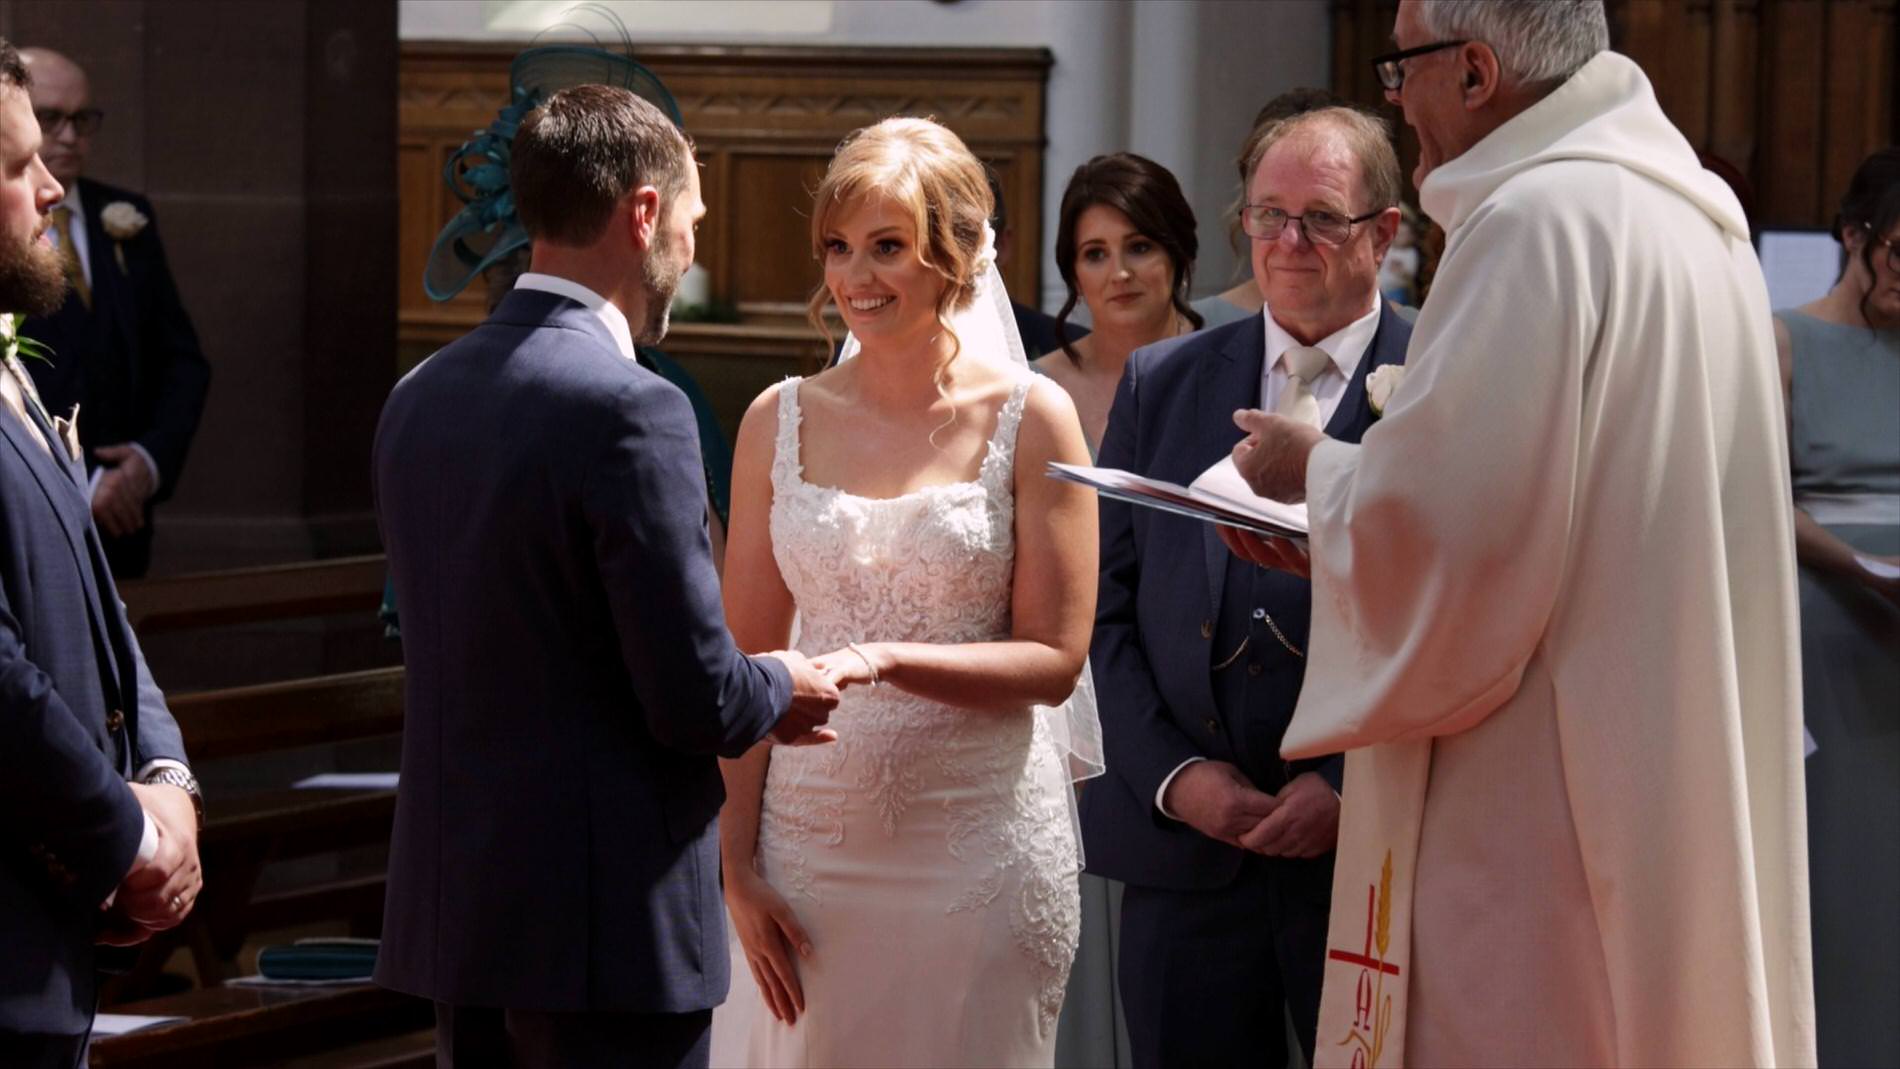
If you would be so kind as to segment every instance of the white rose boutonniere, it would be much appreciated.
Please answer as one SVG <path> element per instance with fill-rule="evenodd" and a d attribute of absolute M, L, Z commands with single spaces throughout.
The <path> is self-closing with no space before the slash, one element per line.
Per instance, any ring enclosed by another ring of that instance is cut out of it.
<path fill-rule="evenodd" d="M 47 363 L 51 362 L 52 350 L 34 339 L 19 336 L 17 332 L 19 317 L 13 313 L 0 313 L 0 360 L 12 360 L 17 357 L 23 357 L 40 360 Z"/>
<path fill-rule="evenodd" d="M 150 222 L 149 218 L 130 203 L 125 201 L 115 201 L 105 206 L 101 212 L 101 221 L 108 236 L 114 240 L 114 256 L 122 272 L 126 269 L 122 243 L 138 235 Z"/>
<path fill-rule="evenodd" d="M 1399 387 L 1404 378 L 1405 366 L 1395 364 L 1386 364 L 1373 369 L 1367 377 L 1366 386 L 1369 404 L 1375 416 L 1383 416 L 1392 395 Z"/>

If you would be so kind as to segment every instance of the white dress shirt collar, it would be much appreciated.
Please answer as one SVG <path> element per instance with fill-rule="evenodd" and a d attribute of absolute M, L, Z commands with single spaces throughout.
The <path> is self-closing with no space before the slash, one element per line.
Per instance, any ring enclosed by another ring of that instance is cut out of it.
<path fill-rule="evenodd" d="M 514 288 L 542 291 L 569 298 L 589 309 L 599 318 L 614 339 L 623 357 L 631 361 L 636 359 L 634 343 L 626 316 L 617 306 L 589 288 L 572 280 L 544 273 L 526 272 L 518 277 Z"/>
<path fill-rule="evenodd" d="M 1326 352 L 1342 378 L 1350 380 L 1376 333 L 1381 310 L 1379 297 L 1375 294 L 1370 308 L 1364 315 L 1337 331 L 1319 340 L 1314 347 Z M 1286 350 L 1303 344 L 1276 322 L 1269 306 L 1264 309 L 1266 356 L 1265 368 L 1269 371 L 1282 364 Z"/>

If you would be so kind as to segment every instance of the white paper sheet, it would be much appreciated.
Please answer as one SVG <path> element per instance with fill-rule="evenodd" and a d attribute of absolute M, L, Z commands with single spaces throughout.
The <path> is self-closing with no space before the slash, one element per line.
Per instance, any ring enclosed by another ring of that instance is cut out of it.
<path fill-rule="evenodd" d="M 1900 578 L 1900 567 L 1885 562 L 1865 555 L 1856 554 L 1856 561 L 1863 570 L 1878 579 L 1890 580 Z"/>
<path fill-rule="evenodd" d="M 119 1035 L 187 1019 L 179 1016 L 155 1016 L 106 1013 L 102 1012 L 95 1015 L 92 1031 L 93 1038 L 100 1038 Z"/>
<path fill-rule="evenodd" d="M 1117 469 L 1065 464 L 1050 462 L 1048 476 L 1088 486 L 1105 497 L 1183 515 L 1206 522 L 1222 524 L 1303 542 L 1306 526 L 1306 513 L 1303 505 L 1289 505 L 1260 498 L 1243 489 L 1244 498 L 1237 494 L 1231 497 L 1142 476 Z"/>
<path fill-rule="evenodd" d="M 372 789 L 391 790 L 398 786 L 398 772 L 330 772 L 310 776 L 293 784 L 296 789 L 343 789 L 366 790 Z"/>

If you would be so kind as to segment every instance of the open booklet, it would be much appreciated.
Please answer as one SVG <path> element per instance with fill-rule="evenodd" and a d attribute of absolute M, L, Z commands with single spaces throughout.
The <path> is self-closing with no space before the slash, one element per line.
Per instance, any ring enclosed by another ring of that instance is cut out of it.
<path fill-rule="evenodd" d="M 1100 495 L 1144 507 L 1154 508 L 1210 522 L 1304 543 L 1307 531 L 1307 511 L 1304 504 L 1287 504 L 1253 494 L 1235 468 L 1231 457 L 1226 457 L 1196 478 L 1190 487 L 1142 476 L 1124 470 L 1049 462 L 1048 476 L 1094 488 Z"/>

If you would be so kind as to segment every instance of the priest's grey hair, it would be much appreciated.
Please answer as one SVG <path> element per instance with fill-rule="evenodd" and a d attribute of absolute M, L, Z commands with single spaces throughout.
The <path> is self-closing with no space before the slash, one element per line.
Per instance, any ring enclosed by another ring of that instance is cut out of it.
<path fill-rule="evenodd" d="M 1420 5 L 1420 20 L 1435 40 L 1464 39 L 1486 43 L 1495 51 L 1507 79 L 1522 85 L 1550 89 L 1566 80 L 1593 57 L 1610 46 L 1603 0 L 1437 0 Z"/>

